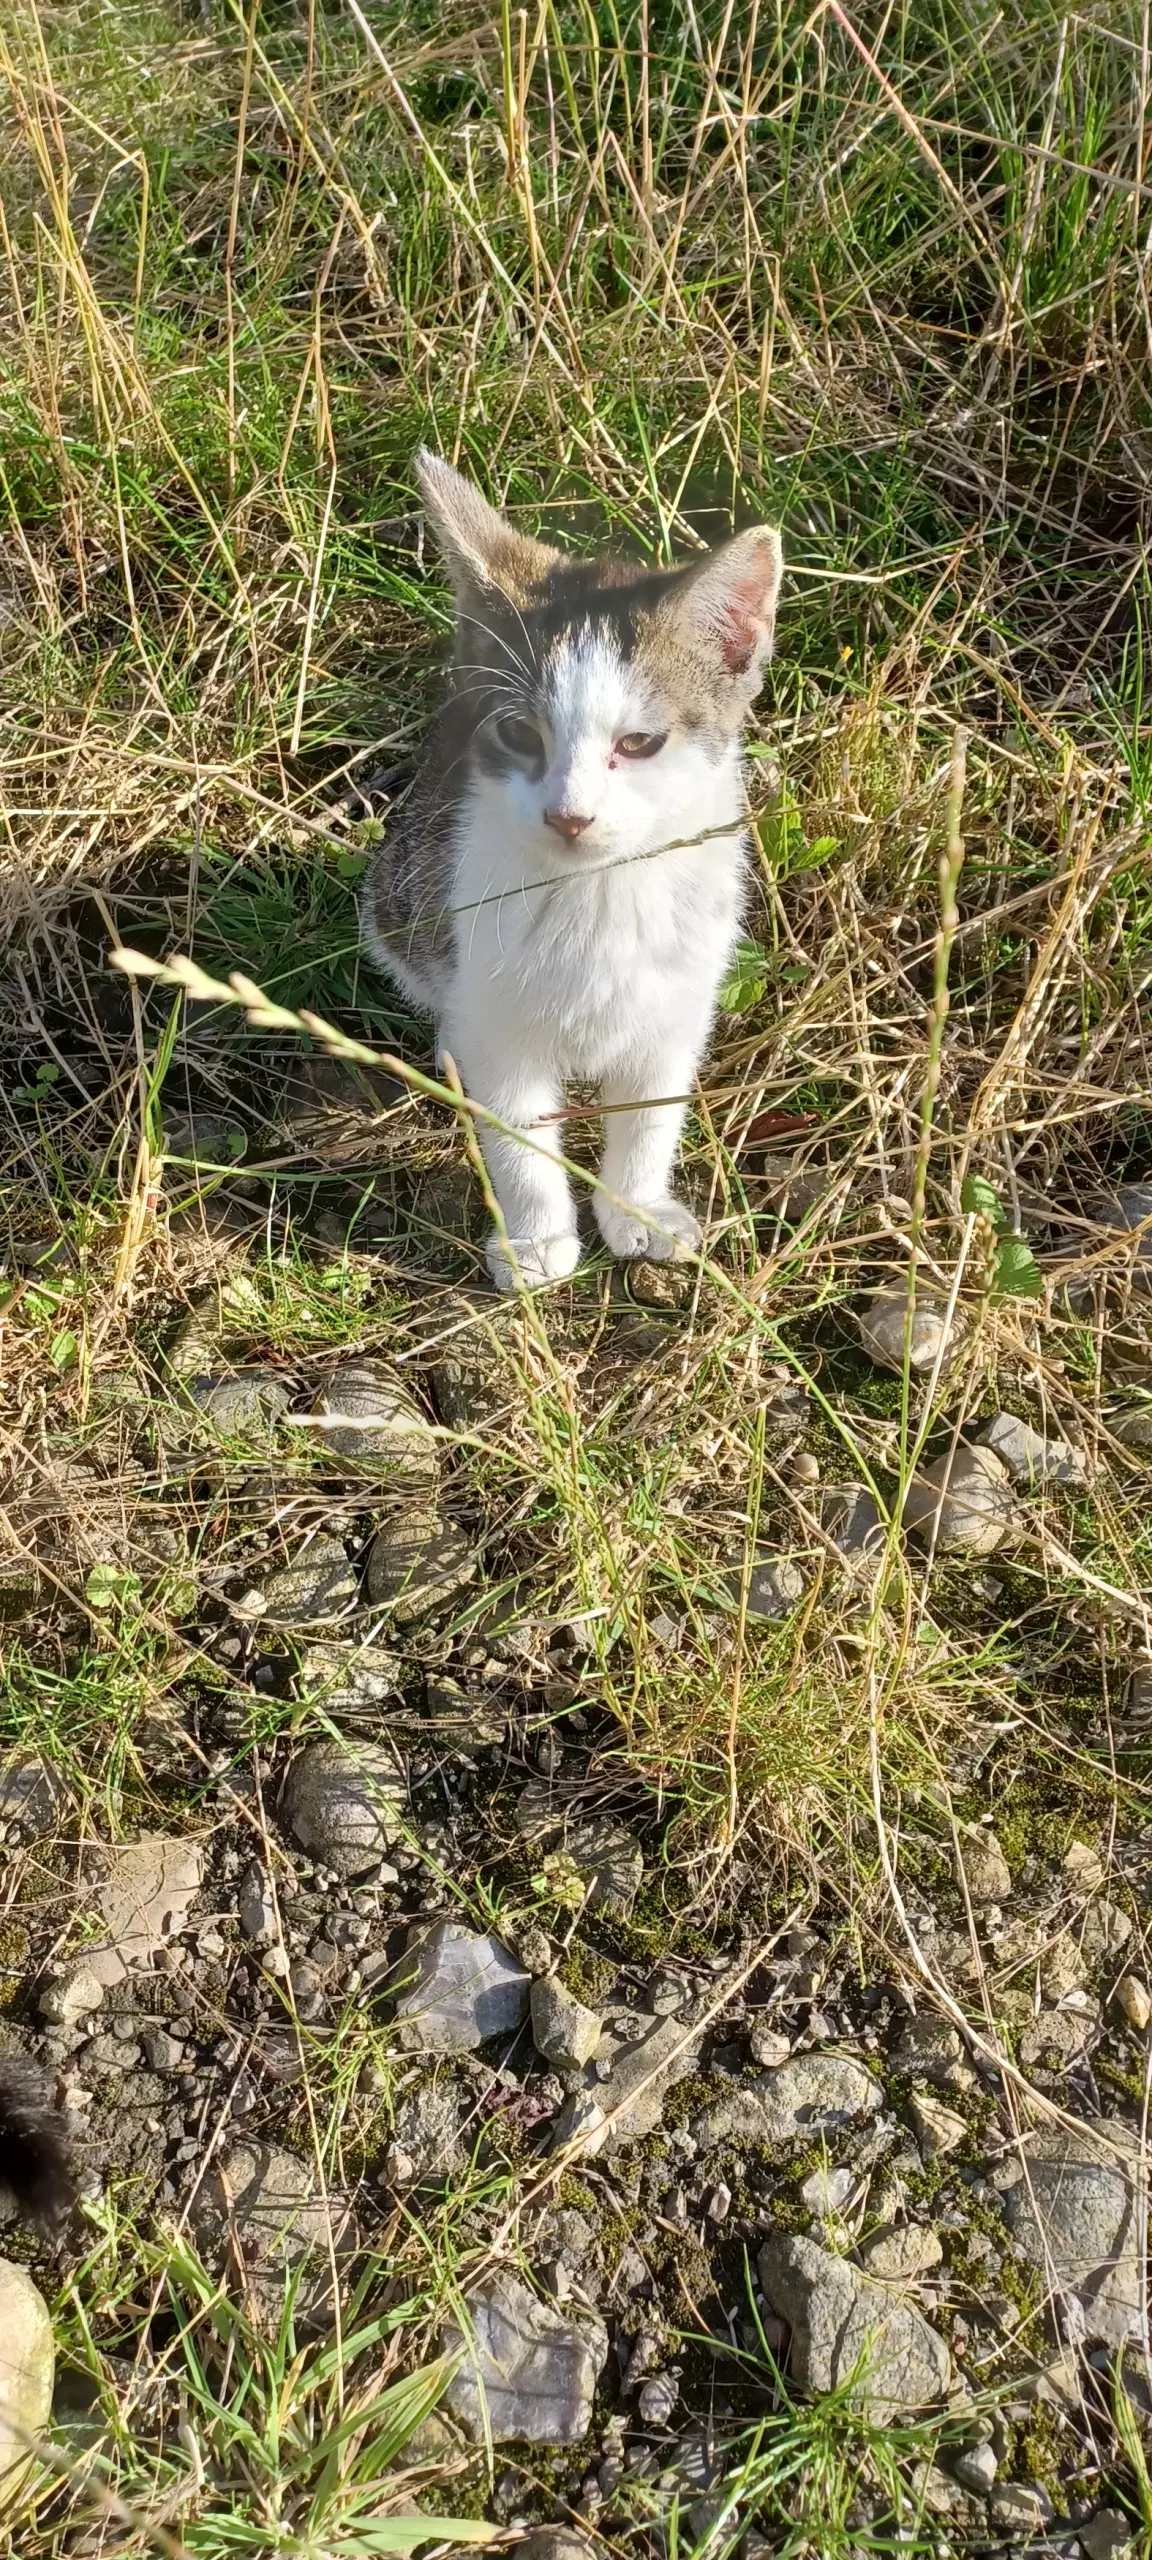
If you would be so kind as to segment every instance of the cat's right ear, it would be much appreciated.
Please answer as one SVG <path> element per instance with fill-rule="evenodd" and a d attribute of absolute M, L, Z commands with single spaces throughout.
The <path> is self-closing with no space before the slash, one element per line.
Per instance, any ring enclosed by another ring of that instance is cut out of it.
<path fill-rule="evenodd" d="M 562 555 L 516 530 L 482 495 L 475 486 L 427 448 L 419 450 L 414 467 L 425 509 L 453 585 L 459 611 L 466 613 L 501 595 L 519 607 L 529 603 L 533 593 Z"/>

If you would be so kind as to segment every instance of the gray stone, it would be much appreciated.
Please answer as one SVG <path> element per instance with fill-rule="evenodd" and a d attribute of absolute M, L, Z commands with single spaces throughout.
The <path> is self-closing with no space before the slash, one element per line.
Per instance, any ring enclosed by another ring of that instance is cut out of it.
<path fill-rule="evenodd" d="M 1152 1219 L 1152 1182 L 1138 1182 L 1121 1185 L 1092 1201 L 1090 1212 L 1099 1224 L 1116 1233 L 1131 1233 Z M 1152 1227 L 1148 1227 L 1136 1246 L 1136 1262 L 1143 1265 L 1152 1262 Z"/>
<path fill-rule="evenodd" d="M 332 1719 L 376 1726 L 386 1720 L 393 1724 L 403 1703 L 401 1657 L 382 1646 L 345 1640 L 310 1644 L 302 1654 L 299 1681 L 300 1696 L 320 1704 Z"/>
<path fill-rule="evenodd" d="M 24 2268 L 0 2257 L 0 2514 L 12 2504 L 26 2485 L 33 2458 L 28 2451 L 26 2438 L 43 2434 L 50 2418 L 54 2380 L 54 2343 L 51 2317 L 44 2299 Z"/>
<path fill-rule="evenodd" d="M 32 1837 L 42 1837 L 51 1827 L 61 1799 L 61 1785 L 56 1773 L 38 1756 L 11 1759 L 0 1771 L 0 1824 L 18 1823 L 24 1833 Z"/>
<path fill-rule="evenodd" d="M 841 2128 L 863 2115 L 877 2113 L 883 2101 L 880 2083 L 861 2064 L 850 2057 L 827 2052 L 797 2054 L 774 2070 L 742 2080 L 727 2097 L 710 2107 L 693 2125 L 694 2138 L 703 2150 L 730 2141 L 739 2145 L 804 2143 Z"/>
<path fill-rule="evenodd" d="M 1029 2535 L 1041 2531 L 1053 2514 L 1052 2502 L 1043 2489 L 1033 2484 L 1006 2483 L 996 2485 L 991 2492 L 988 2509 L 990 2523 L 1001 2533 L 1016 2535 Z"/>
<path fill-rule="evenodd" d="M 938 2232 L 929 2225 L 908 2223 L 876 2232 L 861 2248 L 860 2255 L 866 2271 L 879 2281 L 905 2286 L 913 2284 L 942 2263 L 943 2251 Z"/>
<path fill-rule="evenodd" d="M 903 1287 L 880 1290 L 857 1314 L 857 1322 L 864 1348 L 879 1365 L 900 1372 L 904 1369 L 907 1316 L 907 1290 Z M 955 1314 L 949 1324 L 944 1306 L 922 1291 L 918 1291 L 911 1327 L 909 1362 L 912 1372 L 920 1373 L 932 1369 L 943 1344 L 947 1355 L 959 1339 L 960 1326 Z"/>
<path fill-rule="evenodd" d="M 389 1751 L 366 1742 L 356 1745 L 329 1739 L 308 1745 L 290 1765 L 281 1794 L 280 1811 L 294 1835 L 314 1858 L 340 1876 L 353 1877 L 373 1865 L 402 1837 L 406 1788 Z"/>
<path fill-rule="evenodd" d="M 1048 1439 L 1018 1417 L 1002 1412 L 983 1425 L 976 1438 L 976 1445 L 987 1447 L 1000 1459 L 1015 1483 L 1030 1486 L 1053 1483 L 1083 1488 L 1089 1480 L 1087 1464 L 1083 1453 L 1061 1438 Z"/>
<path fill-rule="evenodd" d="M 954 2471 L 957 2481 L 969 2494 L 986 2497 L 996 2482 L 998 2468 L 997 2458 L 990 2442 L 982 2442 L 963 2449 L 955 2460 Z"/>
<path fill-rule="evenodd" d="M 48 2022 L 70 2027 L 96 2011 L 103 2001 L 106 1985 L 101 1973 L 81 1960 L 46 1986 L 39 1999 L 40 2014 Z"/>
<path fill-rule="evenodd" d="M 1117 1985 L 1115 1995 L 1116 2001 L 1128 2022 L 1137 2033 L 1143 2034 L 1152 2022 L 1152 1995 L 1141 1977 L 1134 1974 L 1126 1974 Z"/>
<path fill-rule="evenodd" d="M 643 2425 L 651 2427 L 666 2427 L 670 2421 L 678 2402 L 680 2394 L 679 2381 L 674 2374 L 666 2372 L 650 2376 L 641 2386 L 637 2401 L 637 2413 Z"/>
<path fill-rule="evenodd" d="M 532 2294 L 517 2277 L 501 2271 L 473 2291 L 467 2301 L 468 2328 L 451 2323 L 440 2342 L 447 2353 L 462 2353 L 463 2362 L 446 2389 L 445 2404 L 473 2440 L 561 2445 L 582 2442 L 591 2424 L 594 2389 L 607 2357 L 607 2333 L 601 2321 L 590 2316 L 578 2326 Z"/>
<path fill-rule="evenodd" d="M 478 1936 L 453 1921 L 412 1931 L 397 1977 L 396 2013 L 401 2046 L 410 2051 L 466 2052 L 475 2050 L 492 2037 L 515 2034 L 523 2024 L 529 2010 L 530 1977 L 495 1935 Z"/>
<path fill-rule="evenodd" d="M 459 2098 L 451 2078 L 439 2075 L 404 2093 L 395 2111 L 391 2139 L 381 2168 L 389 2184 L 402 2189 L 418 2186 L 443 2187 L 459 2172 L 463 2157 L 459 2131 Z"/>
<path fill-rule="evenodd" d="M 1152 1458 L 1152 1401 L 1112 1420 L 1109 1426 L 1114 1437 L 1125 1447 L 1137 1455 Z"/>
<path fill-rule="evenodd" d="M 622 2009 L 608 2011 L 596 2057 L 583 2089 L 572 2096 L 558 2119 L 552 2148 L 559 2151 L 578 2134 L 587 2134 L 586 2151 L 590 2157 L 645 2138 L 659 2126 L 668 2091 L 697 2067 L 700 2037 L 690 2034 L 682 2017 L 660 2017 Z"/>
<path fill-rule="evenodd" d="M 964 1830 L 961 1841 L 962 1870 L 973 1903 L 1001 1903 L 1007 1900 L 1013 1890 L 1011 1873 L 994 1830 L 972 1825 Z"/>
<path fill-rule="evenodd" d="M 478 1575 L 478 1557 L 457 1528 L 442 1521 L 434 1512 L 414 1512 L 386 1521 L 377 1531 L 367 1556 L 366 1597 L 372 1608 L 386 1608 L 398 1628 L 409 1624 L 434 1611 L 450 1606 Z"/>
<path fill-rule="evenodd" d="M 569 1820 L 547 1784 L 535 1779 L 524 1786 L 516 1807 L 516 1824 L 522 1836 L 535 1848 L 551 1844 L 565 1855 L 588 1888 L 585 1910 L 603 1909 L 625 1918 L 630 1914 L 643 1876 L 644 1862 L 639 1842 L 627 1827 L 607 1815 Z"/>
<path fill-rule="evenodd" d="M 192 1398 L 203 1417 L 223 1436 L 267 1440 L 292 1401 L 292 1391 L 284 1380 L 270 1371 L 253 1369 L 194 1381 Z"/>
<path fill-rule="evenodd" d="M 759 2255 L 760 2280 L 770 2303 L 792 2328 L 791 2367 L 795 2379 L 807 2390 L 825 2394 L 853 2382 L 856 2395 L 874 2417 L 922 2408 L 949 2390 L 952 2369 L 947 2347 L 910 2302 L 867 2277 L 808 2237 L 769 2238 Z"/>
<path fill-rule="evenodd" d="M 1024 2137 L 1022 2159 L 1013 2157 L 1000 2164 L 996 2180 L 1006 2221 L 1020 2248 L 1057 2294 L 1074 2294 L 1083 2304 L 1087 2333 L 1117 2346 L 1141 2336 L 1143 2300 L 1140 2223 L 1141 2179 L 1138 2142 L 1122 2119 L 1107 2119 L 1076 2129 L 1045 2129 Z"/>
<path fill-rule="evenodd" d="M 273 1571 L 262 1583 L 263 1605 L 259 1613 L 266 1624 L 287 1629 L 305 1627 L 347 1615 L 359 1598 L 356 1579 L 341 1541 L 323 1533 L 315 1538 L 293 1563 Z"/>
<path fill-rule="evenodd" d="M 452 1301 L 446 1314 L 438 1305 L 435 1320 L 436 1341 L 426 1356 L 426 1370 L 440 1422 L 455 1433 L 486 1432 L 509 1412 L 518 1388 L 516 1357 L 526 1349 L 523 1313 L 518 1307 L 496 1308 L 492 1300 L 462 1293 Z M 459 1311 L 459 1321 L 453 1330 L 452 1309 Z"/>
<path fill-rule="evenodd" d="M 878 1565 L 886 1540 L 887 1529 L 875 1497 L 866 1486 L 856 1483 L 827 1486 L 821 1500 L 821 1525 L 831 1538 L 848 1570 L 859 1575 Z"/>
<path fill-rule="evenodd" d="M 1130 1915 L 1118 1905 L 1103 1896 L 1091 1902 L 1078 1925 L 1080 1949 L 1085 1964 L 1090 1967 L 1115 1960 L 1132 1937 L 1133 1924 Z"/>
<path fill-rule="evenodd" d="M 1103 2507 L 1078 2528 L 1078 2538 L 1087 2560 L 1123 2560 L 1123 2556 L 1133 2549 L 1135 2540 L 1135 2526 L 1131 2517 L 1113 2508 Z"/>
<path fill-rule="evenodd" d="M 173 2072 L 184 2057 L 184 2047 L 181 2041 L 162 2025 L 152 2024 L 141 2027 L 140 2043 L 147 2066 L 151 2071 L 166 2074 Z"/>
<path fill-rule="evenodd" d="M 811 2213 L 825 2219 L 837 2216 L 851 2195 L 857 2179 L 853 2170 L 845 2166 L 833 2168 L 821 2164 L 803 2181 L 800 2192 L 802 2200 Z"/>
<path fill-rule="evenodd" d="M 395 1479 L 409 1485 L 434 1486 L 440 1474 L 440 1456 L 434 1428 L 404 1379 L 380 1360 L 361 1358 L 343 1363 L 328 1377 L 316 1398 L 308 1424 L 319 1452 L 329 1463 L 351 1467 L 356 1474 Z"/>
<path fill-rule="evenodd" d="M 913 2091 L 908 2102 L 908 2109 L 922 2154 L 926 2158 L 944 2157 L 959 2149 L 968 2137 L 970 2128 L 966 2119 L 948 2107 L 930 2091 Z"/>
<path fill-rule="evenodd" d="M 961 2037 L 947 2019 L 925 2012 L 907 2020 L 899 2041 L 891 2056 L 891 2066 L 896 2073 L 914 2075 L 937 2087 L 962 2089 L 973 2085 L 974 2074 L 966 2062 Z"/>
<path fill-rule="evenodd" d="M 1082 2054 L 1099 2024 L 1098 2013 L 1094 2004 L 1085 2009 L 1061 2008 L 1042 2011 L 1022 2028 L 1019 2041 L 1019 2059 L 1025 2069 L 1042 2068 L 1050 2071 L 1063 2069 Z"/>
<path fill-rule="evenodd" d="M 338 2243 L 348 2240 L 350 2227 L 346 2202 L 320 2189 L 314 2165 L 278 2146 L 263 2142 L 235 2142 L 210 2167 L 196 2194 L 191 2219 L 200 2243 L 216 2252 L 229 2248 L 233 2230 L 244 2262 L 261 2269 L 289 2267 L 311 2251 L 327 2250 L 330 2235 Z"/>
<path fill-rule="evenodd" d="M 585 2006 L 553 1976 L 534 1980 L 531 1987 L 530 2004 L 533 2038 L 538 2052 L 543 2059 L 562 2069 L 583 2068 L 597 2051 L 603 2028 L 603 2017 Z"/>
<path fill-rule="evenodd" d="M 794 1557 L 783 1556 L 756 1558 L 748 1576 L 746 1614 L 750 1621 L 778 1622 L 788 1617 L 810 1588 L 811 1575 Z M 730 1570 L 727 1579 L 733 1601 L 738 1606 L 743 1585 L 744 1567 L 742 1562 Z"/>
<path fill-rule="evenodd" d="M 603 2547 L 565 2526 L 541 2526 L 534 2529 L 516 2545 L 516 2560 L 593 2560 L 593 2555 Z"/>
<path fill-rule="evenodd" d="M 82 1963 L 107 1985 L 120 1980 L 128 1966 L 145 1960 L 180 1933 L 187 1923 L 189 1907 L 200 1886 L 203 1851 L 193 1838 L 145 1835 L 139 1840 L 97 1853 L 103 1873 L 96 1898 L 107 1941 L 86 1949 Z"/>
<path fill-rule="evenodd" d="M 962 1443 L 915 1475 L 905 1495 L 904 1520 L 907 1527 L 926 1541 L 934 1538 L 937 1549 L 979 1557 L 989 1555 L 1020 1534 L 1021 1525 L 1009 1472 L 989 1449 Z"/>
<path fill-rule="evenodd" d="M 244 1871 L 238 1894 L 238 1914 L 241 1929 L 246 1939 L 256 1945 L 273 1936 L 276 1924 L 276 1905 L 267 1873 L 258 1860 L 252 1860 Z"/>

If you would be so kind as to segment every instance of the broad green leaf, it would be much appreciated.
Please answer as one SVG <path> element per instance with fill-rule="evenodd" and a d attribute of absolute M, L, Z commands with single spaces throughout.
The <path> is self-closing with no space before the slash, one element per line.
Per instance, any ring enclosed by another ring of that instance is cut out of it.
<path fill-rule="evenodd" d="M 99 1561 L 91 1568 L 85 1583 L 85 1599 L 92 1609 L 102 1611 L 124 1606 L 138 1596 L 140 1588 L 139 1576 L 108 1561 Z"/>
<path fill-rule="evenodd" d="M 998 1248 L 993 1279 L 994 1295 L 1033 1299 L 1043 1295 L 1044 1281 L 1031 1248 L 1023 1237 L 1011 1235 L 1004 1237 Z"/>
<path fill-rule="evenodd" d="M 717 1000 L 722 1011 L 732 1013 L 748 1010 L 763 993 L 768 967 L 766 956 L 754 942 L 745 938 L 738 943 Z"/>
<path fill-rule="evenodd" d="M 49 1347 L 49 1358 L 52 1364 L 59 1372 L 72 1366 L 76 1362 L 78 1345 L 76 1334 L 68 1329 L 54 1335 Z"/>
<path fill-rule="evenodd" d="M 1006 1213 L 995 1189 L 984 1177 L 969 1173 L 962 1183 L 960 1196 L 961 1208 L 966 1214 L 982 1216 L 999 1231 L 1006 1225 Z"/>

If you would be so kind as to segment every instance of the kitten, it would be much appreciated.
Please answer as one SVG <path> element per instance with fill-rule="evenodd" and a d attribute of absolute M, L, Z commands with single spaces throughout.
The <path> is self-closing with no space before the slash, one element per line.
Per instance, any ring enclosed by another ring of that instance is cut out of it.
<path fill-rule="evenodd" d="M 75 2190 L 58 2116 L 47 2103 L 41 2081 L 30 2069 L 12 2059 L 0 2060 L 0 2194 L 10 2199 L 24 2216 L 48 2228 L 73 2204 Z"/>
<path fill-rule="evenodd" d="M 439 1053 L 452 1055 L 468 1095 L 498 1116 L 506 1131 L 476 1124 L 508 1240 L 491 1235 L 487 1261 L 498 1288 L 535 1287 L 570 1275 L 580 1258 L 576 1208 L 560 1156 L 565 1079 L 595 1079 L 608 1109 L 594 1215 L 613 1254 L 667 1259 L 700 1248 L 701 1228 L 669 1187 L 686 1105 L 710 1035 L 718 990 L 738 933 L 744 889 L 747 819 L 741 733 L 770 652 L 783 557 L 777 532 L 756 526 L 678 571 L 573 559 L 517 531 L 448 465 L 424 450 L 416 465 L 424 505 L 456 591 L 456 643 L 445 704 L 411 795 L 366 881 L 362 924 L 370 951 L 407 995 L 436 1017 Z"/>

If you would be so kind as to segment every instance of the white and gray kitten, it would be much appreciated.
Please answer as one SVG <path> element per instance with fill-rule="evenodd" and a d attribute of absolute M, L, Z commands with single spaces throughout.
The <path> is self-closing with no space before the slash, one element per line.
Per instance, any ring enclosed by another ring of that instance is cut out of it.
<path fill-rule="evenodd" d="M 655 573 L 638 564 L 578 561 L 518 532 L 460 475 L 425 450 L 416 459 L 421 495 L 456 591 L 456 644 L 445 703 L 415 785 L 366 882 L 362 923 L 369 949 L 402 990 L 436 1017 L 439 1050 L 454 1058 L 466 1091 L 514 1132 L 478 1131 L 508 1238 L 490 1237 L 488 1263 L 499 1288 L 538 1286 L 570 1275 L 580 1256 L 576 1206 L 560 1157 L 565 1080 L 594 1079 L 609 1110 L 593 1210 L 612 1253 L 665 1259 L 700 1247 L 700 1226 L 669 1188 L 685 1109 L 712 1027 L 718 990 L 738 932 L 745 880 L 747 817 L 741 734 L 770 650 L 783 561 L 778 533 L 755 526 L 680 570 Z"/>

